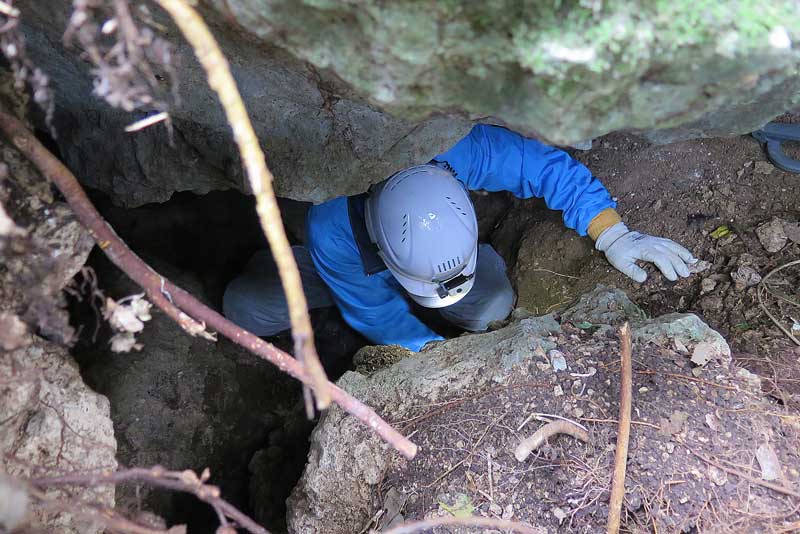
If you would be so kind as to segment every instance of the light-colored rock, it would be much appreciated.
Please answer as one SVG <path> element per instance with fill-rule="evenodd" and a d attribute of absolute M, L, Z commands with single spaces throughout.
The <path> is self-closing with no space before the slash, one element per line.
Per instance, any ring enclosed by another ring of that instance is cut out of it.
<path fill-rule="evenodd" d="M 561 313 L 561 320 L 574 323 L 587 322 L 594 324 L 615 325 L 628 321 L 637 321 L 645 318 L 645 313 L 629 299 L 624 292 L 616 288 L 610 288 L 599 283 L 594 290 L 581 296 L 577 302 Z"/>
<path fill-rule="evenodd" d="M 758 272 L 752 267 L 748 265 L 740 265 L 737 270 L 731 273 L 731 277 L 737 291 L 743 291 L 747 288 L 757 285 L 761 282 L 762 278 Z"/>
<path fill-rule="evenodd" d="M 761 469 L 761 479 L 768 481 L 779 480 L 782 476 L 782 471 L 779 459 L 775 451 L 769 443 L 762 443 L 756 450 L 755 454 Z"/>
<path fill-rule="evenodd" d="M 554 142 L 572 144 L 618 129 L 636 129 L 661 142 L 702 135 L 708 136 L 750 132 L 774 116 L 797 105 L 800 81 L 795 73 L 800 54 L 791 44 L 800 25 L 800 6 L 790 1 L 779 2 L 770 10 L 752 10 L 747 2 L 722 0 L 713 17 L 704 3 L 682 1 L 658 5 L 644 1 L 610 0 L 600 3 L 577 2 L 565 4 L 538 2 L 523 7 L 511 0 L 488 3 L 466 1 L 408 3 L 274 0 L 212 0 L 211 5 L 261 39 L 276 44 L 320 69 L 331 69 L 359 93 L 394 114 L 419 118 L 448 109 L 469 117 L 490 117 L 517 130 L 536 132 Z"/>
<path fill-rule="evenodd" d="M 756 228 L 755 232 L 762 245 L 768 252 L 773 253 L 777 252 L 783 248 L 787 243 L 788 239 L 784 231 L 784 222 L 780 219 L 776 217 Z"/>
<path fill-rule="evenodd" d="M 632 325 L 632 340 L 642 343 L 653 343 L 663 346 L 669 346 L 671 340 L 678 340 L 687 348 L 692 349 L 699 343 L 708 343 L 720 355 L 728 360 L 731 354 L 729 346 L 725 340 L 719 333 L 712 329 L 698 317 L 693 314 L 671 313 L 658 318 L 643 321 Z"/>
<path fill-rule="evenodd" d="M 87 472 L 116 469 L 116 444 L 108 399 L 90 390 L 83 382 L 73 359 L 63 348 L 35 337 L 31 345 L 13 351 L 0 353 L 0 376 L 17 378 L 12 381 L 3 381 L 0 385 L 0 411 L 4 416 L 0 423 L 0 469 L 12 477 L 44 476 L 73 472 Z M 37 512 L 29 517 L 33 527 L 66 534 L 99 534 L 105 531 L 103 527 L 66 513 L 47 515 Z M 68 491 L 59 489 L 47 490 L 50 497 L 64 497 L 68 495 L 81 501 L 95 502 L 103 506 L 113 507 L 115 502 L 114 489 L 108 486 L 99 486 L 89 489 Z"/>

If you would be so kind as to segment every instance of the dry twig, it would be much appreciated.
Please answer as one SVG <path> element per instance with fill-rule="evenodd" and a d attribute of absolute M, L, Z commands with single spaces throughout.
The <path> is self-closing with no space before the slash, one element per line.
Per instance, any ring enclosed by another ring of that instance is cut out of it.
<path fill-rule="evenodd" d="M 607 530 L 608 534 L 616 534 L 620 531 L 621 511 L 624 495 L 627 457 L 631 425 L 632 385 L 632 344 L 629 326 L 627 322 L 620 328 L 621 360 L 620 403 L 619 414 L 619 428 L 615 456 L 615 463 L 612 481 Z"/>
<path fill-rule="evenodd" d="M 278 268 L 280 277 L 287 299 L 296 357 L 307 369 L 317 402 L 317 408 L 321 410 L 330 404 L 331 399 L 326 376 L 317 355 L 306 301 L 298 269 L 283 227 L 282 221 L 272 186 L 273 177 L 266 164 L 265 158 L 226 60 L 213 36 L 200 15 L 184 0 L 156 0 L 159 5 L 168 12 L 193 48 L 198 59 L 205 70 L 210 87 L 217 93 L 233 131 L 256 203 L 256 210 Z M 314 414 L 304 385 L 307 410 L 310 419 Z"/>
<path fill-rule="evenodd" d="M 762 292 L 770 290 L 766 283 L 769 278 L 778 272 L 786 268 L 797 265 L 800 265 L 800 260 L 795 260 L 778 267 L 769 272 L 768 274 L 763 277 L 757 289 L 757 295 L 759 304 L 763 310 L 771 320 L 786 336 L 790 338 L 792 342 L 799 346 L 800 346 L 800 340 L 792 334 L 792 332 L 785 328 L 773 314 L 769 310 L 764 303 L 763 300 Z"/>
<path fill-rule="evenodd" d="M 91 487 L 101 485 L 135 481 L 143 482 L 168 489 L 194 494 L 198 499 L 210 505 L 215 510 L 223 528 L 229 526 L 228 519 L 232 520 L 252 534 L 269 534 L 268 531 L 226 501 L 221 498 L 219 487 L 206 484 L 209 474 L 207 470 L 199 477 L 192 470 L 178 471 L 169 471 L 159 465 L 149 468 L 135 468 L 108 473 L 78 473 L 59 476 L 35 478 L 29 481 L 33 486 L 44 489 L 48 487 L 64 485 Z"/>
<path fill-rule="evenodd" d="M 466 518 L 446 517 L 417 521 L 403 523 L 386 531 L 382 531 L 382 534 L 412 534 L 442 526 L 482 527 L 501 530 L 505 532 L 515 532 L 523 534 L 542 534 L 546 532 L 541 529 L 522 523 L 504 520 L 480 517 L 475 516 Z"/>
<path fill-rule="evenodd" d="M 546 424 L 539 429 L 532 435 L 520 443 L 515 450 L 514 455 L 519 462 L 524 462 L 530 454 L 545 442 L 549 438 L 558 434 L 567 434 L 575 438 L 585 442 L 589 442 L 589 435 L 587 431 L 577 424 L 571 421 L 563 420 L 557 420 Z"/>
<path fill-rule="evenodd" d="M 41 144 L 23 123 L 7 113 L 0 111 L 0 129 L 13 145 L 33 163 L 41 173 L 56 185 L 81 222 L 111 261 L 144 289 L 151 301 L 188 332 L 202 335 L 206 325 L 304 383 L 309 383 L 310 379 L 304 367 L 292 357 L 251 333 L 239 327 L 199 301 L 189 293 L 168 281 L 132 252 L 96 210 L 71 172 Z M 332 399 L 346 411 L 364 423 L 391 445 L 408 458 L 415 457 L 417 447 L 388 424 L 371 409 L 334 384 L 327 383 Z"/>

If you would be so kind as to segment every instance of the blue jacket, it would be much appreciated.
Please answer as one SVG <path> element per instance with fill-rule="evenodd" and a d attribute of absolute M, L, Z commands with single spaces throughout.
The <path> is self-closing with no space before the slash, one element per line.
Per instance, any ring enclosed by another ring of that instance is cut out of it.
<path fill-rule="evenodd" d="M 477 124 L 469 134 L 448 151 L 434 158 L 433 162 L 449 170 L 470 190 L 509 191 L 519 198 L 543 197 L 549 208 L 563 211 L 564 224 L 584 236 L 591 220 L 604 209 L 616 207 L 608 192 L 586 167 L 564 152 L 500 127 Z M 347 197 L 340 197 L 310 208 L 307 226 L 309 251 L 320 275 L 328 286 L 346 322 L 371 341 L 378 344 L 397 344 L 417 352 L 429 341 L 443 339 L 413 315 L 405 298 L 405 292 L 388 270 L 370 275 L 365 274 L 360 254 L 350 223 Z"/>

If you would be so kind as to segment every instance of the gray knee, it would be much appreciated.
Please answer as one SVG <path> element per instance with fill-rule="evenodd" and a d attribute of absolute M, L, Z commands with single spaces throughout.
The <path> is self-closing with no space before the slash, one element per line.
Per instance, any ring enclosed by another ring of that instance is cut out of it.
<path fill-rule="evenodd" d="M 279 302 L 260 299 L 254 290 L 240 279 L 235 279 L 228 285 L 223 296 L 223 314 L 234 323 L 258 336 L 272 336 L 290 328 L 290 322 L 285 301 Z"/>

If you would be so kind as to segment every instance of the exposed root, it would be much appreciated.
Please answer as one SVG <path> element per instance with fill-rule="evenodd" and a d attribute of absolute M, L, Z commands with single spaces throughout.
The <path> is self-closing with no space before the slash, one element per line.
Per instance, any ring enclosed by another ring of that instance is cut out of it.
<path fill-rule="evenodd" d="M 589 436 L 588 432 L 575 423 L 565 420 L 557 420 L 544 425 L 531 436 L 520 443 L 515 450 L 514 455 L 518 461 L 524 462 L 532 452 L 542 445 L 546 440 L 558 434 L 566 434 L 585 442 L 589 442 Z"/>

